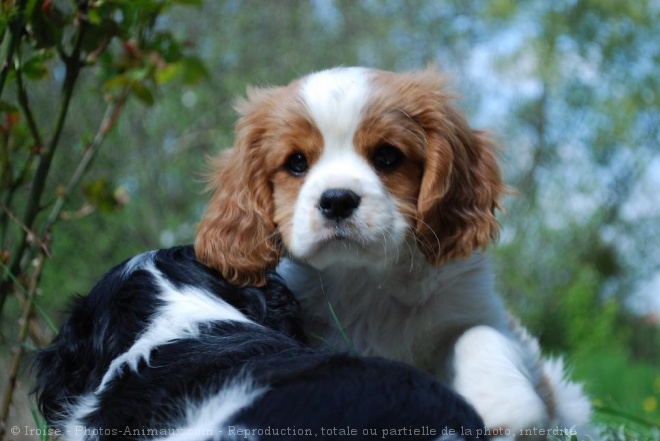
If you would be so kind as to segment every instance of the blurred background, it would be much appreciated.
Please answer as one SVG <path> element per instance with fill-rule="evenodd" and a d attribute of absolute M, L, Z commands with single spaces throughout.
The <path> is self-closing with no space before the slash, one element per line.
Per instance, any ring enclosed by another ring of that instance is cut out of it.
<path fill-rule="evenodd" d="M 192 242 L 195 227 L 208 199 L 203 187 L 208 157 L 233 144 L 234 97 L 242 95 L 248 85 L 280 85 L 309 72 L 340 65 L 359 65 L 398 71 L 437 65 L 448 75 L 473 126 L 491 131 L 499 142 L 505 179 L 517 193 L 506 198 L 500 241 L 490 250 L 497 268 L 499 289 L 513 310 L 539 339 L 546 353 L 566 358 L 574 378 L 583 382 L 598 409 L 595 417 L 611 427 L 625 426 L 621 440 L 660 436 L 660 0 L 461 1 L 329 0 L 101 1 L 88 3 L 82 16 L 81 1 L 2 1 L 3 47 L 9 45 L 15 10 L 23 2 L 25 32 L 0 98 L 1 185 L 0 241 L 4 287 L 0 320 L 0 383 L 5 391 L 13 384 L 7 427 L 22 418 L 34 425 L 27 371 L 30 350 L 50 340 L 71 295 L 85 294 L 106 269 L 141 251 Z M 43 191 L 32 225 L 16 221 L 33 195 L 35 174 L 44 154 L 34 133 L 51 140 L 72 66 L 66 63 L 74 52 L 90 65 L 79 72 Z M 97 38 L 76 50 L 76 35 L 88 20 L 86 39 Z M 23 352 L 17 378 L 11 378 L 18 344 Z M 32 119 L 44 127 L 34 131 L 22 96 L 28 97 Z M 26 240 L 23 258 L 14 259 L 19 241 Z M 94 154 L 81 170 L 80 164 L 91 150 Z M 39 240 L 25 231 L 41 230 Z M 22 266 L 10 276 L 17 259 Z"/>

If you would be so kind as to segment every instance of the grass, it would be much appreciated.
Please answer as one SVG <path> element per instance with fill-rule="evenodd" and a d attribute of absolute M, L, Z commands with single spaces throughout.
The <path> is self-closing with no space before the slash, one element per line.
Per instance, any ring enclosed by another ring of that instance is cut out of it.
<path fill-rule="evenodd" d="M 633 360 L 622 350 L 604 350 L 572 355 L 574 367 L 573 378 L 583 382 L 587 393 L 594 398 L 594 418 L 595 422 L 620 431 L 622 424 L 625 428 L 624 432 L 630 436 L 629 440 L 657 440 L 660 429 L 660 368 L 648 362 L 643 363 Z"/>
<path fill-rule="evenodd" d="M 34 421 L 37 435 L 41 441 L 45 441 L 49 440 L 49 428 L 48 424 L 45 419 L 38 411 L 33 408 L 30 409 Z"/>
<path fill-rule="evenodd" d="M 594 420 L 601 433 L 601 439 L 604 441 L 660 441 L 660 426 L 658 422 L 634 414 L 630 414 L 622 410 L 600 406 L 596 406 Z"/>

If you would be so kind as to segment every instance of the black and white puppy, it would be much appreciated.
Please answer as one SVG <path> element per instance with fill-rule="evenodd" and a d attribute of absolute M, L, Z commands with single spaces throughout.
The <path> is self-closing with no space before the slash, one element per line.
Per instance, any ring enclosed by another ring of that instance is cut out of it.
<path fill-rule="evenodd" d="M 191 247 L 178 247 L 138 255 L 107 272 L 86 297 L 76 298 L 69 317 L 51 346 L 41 351 L 36 358 L 38 402 L 53 431 L 68 440 L 153 439 L 183 440 L 258 439 L 344 439 L 375 438 L 460 440 L 485 439 L 482 420 L 465 401 L 429 375 L 407 365 L 378 358 L 365 358 L 324 352 L 306 346 L 298 303 L 275 273 L 269 273 L 265 288 L 237 288 L 227 283 L 216 271 L 199 264 Z"/>

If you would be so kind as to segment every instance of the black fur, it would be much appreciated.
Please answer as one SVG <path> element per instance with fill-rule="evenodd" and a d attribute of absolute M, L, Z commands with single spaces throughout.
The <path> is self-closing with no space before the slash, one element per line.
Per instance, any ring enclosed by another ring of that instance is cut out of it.
<path fill-rule="evenodd" d="M 409 366 L 387 360 L 321 352 L 306 345 L 298 303 L 276 274 L 270 272 L 265 289 L 232 287 L 216 272 L 197 262 L 192 247 L 177 247 L 142 255 L 119 265 L 106 273 L 86 297 L 77 298 L 66 321 L 51 346 L 41 351 L 36 358 L 38 400 L 41 411 L 52 426 L 64 432 L 77 403 L 85 396 L 94 397 L 95 407 L 90 413 L 78 416 L 77 424 L 91 435 L 88 439 L 144 439 L 186 427 L 186 415 L 196 414 L 194 409 L 236 383 L 248 381 L 267 390 L 227 419 L 218 422 L 213 436 L 204 433 L 190 439 L 203 440 L 243 438 L 246 433 L 238 429 L 258 430 L 251 439 L 275 437 L 279 439 L 338 439 L 379 438 L 393 430 L 399 430 L 397 439 L 436 439 L 452 430 L 458 435 L 470 431 L 473 435 L 448 439 L 475 439 L 483 425 L 474 410 L 455 394 L 429 375 Z M 154 266 L 167 282 L 182 290 L 191 286 L 200 288 L 236 308 L 254 323 L 221 320 L 210 321 L 201 326 L 198 334 L 168 341 L 152 350 L 148 364 L 142 362 L 136 372 L 126 367 L 100 391 L 98 387 L 112 360 L 128 350 L 149 327 L 164 305 L 160 293 L 161 288 L 153 272 Z M 75 437 L 75 433 L 64 433 L 64 438 Z M 295 432 L 281 433 L 286 428 Z"/>

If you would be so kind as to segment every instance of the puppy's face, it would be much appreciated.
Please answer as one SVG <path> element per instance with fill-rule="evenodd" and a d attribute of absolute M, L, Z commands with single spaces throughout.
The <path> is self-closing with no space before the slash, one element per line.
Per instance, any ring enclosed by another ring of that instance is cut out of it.
<path fill-rule="evenodd" d="M 433 70 L 401 74 L 357 68 L 340 68 L 313 74 L 282 88 L 252 90 L 237 107 L 242 116 L 237 125 L 237 144 L 217 161 L 211 185 L 215 193 L 198 231 L 195 245 L 199 259 L 220 270 L 230 281 L 241 284 L 262 284 L 264 269 L 276 265 L 282 250 L 320 269 L 335 265 L 364 266 L 387 266 L 417 245 L 432 264 L 467 256 L 480 246 L 485 246 L 496 233 L 497 224 L 493 214 L 503 187 L 492 147 L 480 133 L 470 130 L 461 114 L 453 106 L 451 96 L 444 90 L 441 77 Z"/>
<path fill-rule="evenodd" d="M 415 225 L 416 207 L 423 172 L 424 154 L 424 132 L 399 106 L 385 105 L 373 99 L 374 73 L 363 69 L 342 69 L 323 72 L 306 78 L 294 87 L 307 123 L 296 127 L 298 133 L 285 141 L 286 145 L 276 148 L 284 153 L 276 161 L 277 166 L 273 175 L 274 215 L 285 248 L 295 257 L 319 268 L 335 265 L 383 264 L 396 257 L 409 229 Z"/>

